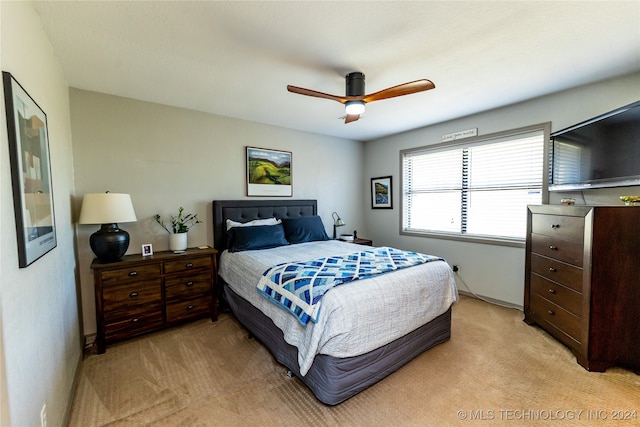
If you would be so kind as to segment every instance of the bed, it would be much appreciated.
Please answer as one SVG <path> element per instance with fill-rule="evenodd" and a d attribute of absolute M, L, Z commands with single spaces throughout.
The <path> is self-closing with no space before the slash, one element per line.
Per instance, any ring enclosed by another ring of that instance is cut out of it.
<path fill-rule="evenodd" d="M 303 382 L 321 402 L 330 405 L 339 404 L 389 375 L 428 349 L 451 338 L 451 306 L 458 298 L 452 271 L 446 262 L 437 259 L 415 266 L 360 280 L 332 288 L 324 294 L 318 319 L 305 325 L 296 317 L 258 292 L 257 285 L 266 269 L 291 259 L 303 261 L 329 253 L 345 257 L 353 252 L 370 251 L 374 248 L 334 240 L 306 241 L 264 249 L 255 249 L 250 245 L 237 251 L 238 240 L 231 244 L 227 219 L 238 225 L 246 225 L 252 221 L 273 218 L 289 224 L 318 220 L 316 200 L 226 200 L 213 202 L 214 244 L 220 255 L 219 272 L 223 298 L 239 322 L 268 349 L 275 359 Z M 233 227 L 234 232 L 258 234 L 263 227 Z M 228 243 L 233 245 L 232 251 L 228 250 Z"/>

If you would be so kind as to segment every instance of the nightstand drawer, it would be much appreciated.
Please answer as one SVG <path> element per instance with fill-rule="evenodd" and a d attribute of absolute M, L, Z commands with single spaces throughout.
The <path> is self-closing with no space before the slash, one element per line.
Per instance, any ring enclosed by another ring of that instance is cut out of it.
<path fill-rule="evenodd" d="M 103 292 L 103 310 L 106 319 L 112 312 L 130 307 L 134 307 L 149 303 L 161 303 L 161 281 L 158 279 L 149 281 L 139 282 L 108 287 Z"/>
<path fill-rule="evenodd" d="M 189 300 L 170 302 L 166 303 L 166 314 L 168 322 L 172 322 L 197 317 L 205 316 L 210 312 L 211 308 L 212 300 L 211 296 L 207 296 Z"/>
<path fill-rule="evenodd" d="M 191 270 L 192 269 L 205 268 L 212 269 L 212 262 L 211 257 L 203 256 L 201 257 L 191 257 L 183 260 L 173 261 L 169 261 L 164 263 L 164 273 L 171 273 Z"/>
<path fill-rule="evenodd" d="M 555 259 L 581 267 L 582 267 L 584 254 L 583 251 L 583 244 L 581 243 L 560 239 L 556 237 L 552 237 L 538 234 L 532 234 L 531 236 L 532 252 L 542 255 L 546 257 Z"/>
<path fill-rule="evenodd" d="M 582 292 L 583 270 L 580 268 L 573 265 L 561 262 L 554 259 L 545 257 L 535 254 L 531 254 L 531 271 L 550 280 L 557 282 L 578 292 Z"/>
<path fill-rule="evenodd" d="M 547 235 L 583 243 L 584 235 L 584 229 L 585 225 L 584 218 L 579 217 L 556 215 L 534 214 L 532 216 L 531 229 L 532 233 Z"/>
<path fill-rule="evenodd" d="M 138 310 L 133 311 L 127 316 L 105 324 L 104 338 L 108 341 L 124 339 L 142 333 L 152 331 L 162 326 L 163 322 L 163 318 L 160 304 L 142 307 Z"/>
<path fill-rule="evenodd" d="M 536 274 L 532 274 L 531 279 L 531 289 L 533 293 L 537 294 L 563 308 L 570 312 L 576 316 L 581 318 L 582 310 L 582 294 L 548 280 Z"/>
<path fill-rule="evenodd" d="M 124 281 L 130 281 L 134 280 L 136 281 L 148 279 L 160 276 L 160 264 L 152 264 L 150 265 L 142 265 L 133 267 L 102 271 L 101 276 L 102 284 L 107 285 Z"/>
<path fill-rule="evenodd" d="M 357 238 L 353 240 L 352 243 L 369 246 L 373 246 L 373 244 L 372 240 L 363 238 Z"/>
<path fill-rule="evenodd" d="M 207 272 L 201 274 L 188 277 L 180 277 L 167 279 L 165 283 L 165 295 L 166 299 L 180 299 L 191 298 L 197 295 L 203 294 L 211 292 L 211 274 Z"/>
<path fill-rule="evenodd" d="M 531 309 L 534 313 L 536 315 L 556 328 L 560 331 L 568 335 L 579 343 L 580 341 L 580 318 L 574 315 L 568 311 L 553 303 L 537 294 L 533 293 L 531 296 Z"/>

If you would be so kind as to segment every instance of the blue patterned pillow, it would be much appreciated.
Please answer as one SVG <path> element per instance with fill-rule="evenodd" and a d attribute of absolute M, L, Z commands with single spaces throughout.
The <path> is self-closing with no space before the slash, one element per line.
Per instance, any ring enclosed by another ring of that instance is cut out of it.
<path fill-rule="evenodd" d="M 276 225 L 267 225 L 247 227 L 234 227 L 228 230 L 228 248 L 230 252 L 238 252 L 242 251 L 272 248 L 289 244 L 285 237 L 284 229 L 281 223 Z"/>
<path fill-rule="evenodd" d="M 329 240 L 320 216 L 307 216 L 298 218 L 284 219 L 282 221 L 286 238 L 290 244 L 303 243 L 313 241 L 320 241 Z"/>

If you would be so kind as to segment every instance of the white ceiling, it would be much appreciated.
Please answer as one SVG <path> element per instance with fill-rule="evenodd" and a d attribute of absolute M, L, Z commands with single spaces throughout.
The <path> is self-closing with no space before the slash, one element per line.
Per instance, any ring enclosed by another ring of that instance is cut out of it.
<path fill-rule="evenodd" d="M 71 87 L 143 100 L 279 126 L 364 141 L 506 105 L 569 88 L 640 70 L 640 0 L 628 1 L 497 1 L 274 2 L 98 1 L 38 2 L 34 3 Z M 338 102 L 289 93 L 285 87 L 290 84 L 337 95 L 345 95 L 344 75 L 355 70 L 366 73 L 366 93 L 426 77 L 436 84 L 435 90 L 370 103 L 362 120 L 346 125 L 340 119 L 345 109 Z"/>

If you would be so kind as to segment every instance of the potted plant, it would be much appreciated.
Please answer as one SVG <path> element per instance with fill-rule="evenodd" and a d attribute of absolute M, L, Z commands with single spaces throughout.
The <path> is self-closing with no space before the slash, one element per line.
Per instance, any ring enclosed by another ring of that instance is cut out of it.
<path fill-rule="evenodd" d="M 180 207 L 177 216 L 171 216 L 170 225 L 166 225 L 159 214 L 156 214 L 154 218 L 158 224 L 162 226 L 169 234 L 169 246 L 170 250 L 177 252 L 186 250 L 187 246 L 187 232 L 195 225 L 202 222 L 197 218 L 197 214 L 184 214 L 184 207 Z"/>
<path fill-rule="evenodd" d="M 620 199 L 628 206 L 636 206 L 640 205 L 640 196 L 620 196 Z"/>

